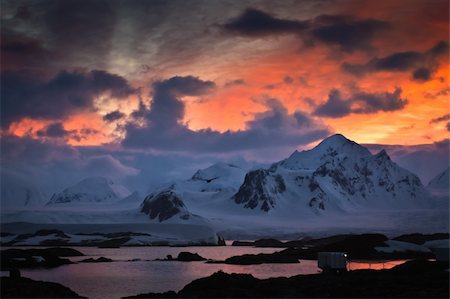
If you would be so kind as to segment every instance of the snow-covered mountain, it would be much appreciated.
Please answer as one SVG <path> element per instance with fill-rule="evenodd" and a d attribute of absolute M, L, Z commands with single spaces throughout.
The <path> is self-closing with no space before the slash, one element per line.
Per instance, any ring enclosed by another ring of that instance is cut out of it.
<path fill-rule="evenodd" d="M 224 163 L 217 163 L 207 168 L 199 170 L 192 176 L 191 181 L 200 182 L 204 186 L 203 191 L 221 191 L 228 188 L 233 188 L 241 184 L 242 184 L 243 178 L 246 172 L 241 168 L 232 164 Z"/>
<path fill-rule="evenodd" d="M 427 186 L 427 189 L 434 194 L 440 195 L 444 195 L 448 196 L 449 194 L 449 167 L 447 167 L 447 169 L 437 175 L 431 180 Z"/>
<path fill-rule="evenodd" d="M 123 186 L 115 183 L 111 180 L 103 177 L 93 177 L 84 179 L 76 184 L 65 189 L 61 192 L 53 195 L 46 205 L 64 204 L 91 203 L 114 203 L 130 195 L 130 191 Z"/>
<path fill-rule="evenodd" d="M 205 169 L 201 169 L 195 172 L 191 178 L 186 180 L 178 180 L 163 186 L 156 190 L 153 194 L 161 192 L 170 191 L 183 201 L 189 209 L 197 214 L 202 214 L 205 209 L 222 213 L 227 210 L 222 209 L 230 206 L 230 199 L 237 191 L 244 180 L 246 170 L 232 164 L 222 163 L 216 163 Z"/>
<path fill-rule="evenodd" d="M 141 212 L 147 215 L 152 220 L 160 222 L 178 223 L 205 224 L 208 222 L 201 217 L 193 214 L 189 212 L 183 201 L 176 193 L 170 188 L 147 196 L 141 205 Z"/>
<path fill-rule="evenodd" d="M 313 149 L 301 152 L 295 151 L 289 158 L 273 164 L 270 168 L 251 171 L 246 176 L 244 182 L 232 199 L 236 203 L 247 209 L 255 209 L 267 212 L 280 209 L 300 212 L 309 210 L 319 214 L 328 211 L 337 211 L 344 212 L 363 209 L 400 209 L 419 206 L 425 204 L 428 195 L 418 177 L 395 164 L 383 149 L 377 154 L 373 155 L 364 147 L 340 135 L 333 135 L 323 141 Z"/>
<path fill-rule="evenodd" d="M 136 192 L 130 195 L 128 190 L 104 178 L 89 178 L 53 196 L 48 205 L 39 210 L 5 213 L 1 220 L 5 222 L 25 222 L 61 224 L 116 224 L 120 226 L 127 224 L 151 225 L 156 230 L 165 228 L 180 230 L 182 236 L 186 235 L 185 227 L 192 227 L 192 238 L 196 235 L 195 231 L 202 229 L 210 236 L 214 238 L 214 230 L 229 236 L 268 236 L 302 231 L 353 232 L 359 228 L 361 232 L 377 230 L 403 232 L 436 232 L 448 227 L 448 212 L 438 200 L 430 199 L 431 195 L 424 187 L 417 176 L 394 163 L 384 149 L 373 155 L 364 147 L 340 135 L 333 135 L 323 141 L 313 149 L 300 152 L 296 151 L 289 157 L 270 166 L 249 171 L 228 163 L 217 163 L 205 169 L 198 170 L 188 179 L 174 181 L 163 185 L 142 196 Z M 439 185 L 446 180 L 442 178 L 429 185 Z"/>

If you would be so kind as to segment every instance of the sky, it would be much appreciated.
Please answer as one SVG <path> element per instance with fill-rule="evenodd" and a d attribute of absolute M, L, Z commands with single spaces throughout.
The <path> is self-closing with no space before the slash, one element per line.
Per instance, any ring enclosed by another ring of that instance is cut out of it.
<path fill-rule="evenodd" d="M 330 134 L 340 133 L 359 143 L 370 144 L 373 149 L 384 147 L 403 166 L 416 171 L 425 183 L 448 163 L 448 140 L 450 128 L 449 100 L 449 2 L 434 0 L 373 1 L 369 0 L 287 1 L 228 1 L 224 0 L 106 1 L 92 0 L 38 1 L 1 1 L 1 98 L 2 176 L 20 177 L 54 190 L 89 175 L 106 175 L 126 183 L 131 188 L 142 189 L 162 181 L 188 174 L 215 161 L 226 160 L 247 167 L 280 160 L 296 149 L 309 149 Z"/>

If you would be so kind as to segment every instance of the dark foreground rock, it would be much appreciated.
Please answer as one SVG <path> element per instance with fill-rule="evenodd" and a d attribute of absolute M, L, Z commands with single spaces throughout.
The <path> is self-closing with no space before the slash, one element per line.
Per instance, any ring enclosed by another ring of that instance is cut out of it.
<path fill-rule="evenodd" d="M 90 258 L 79 261 L 79 263 L 99 263 L 108 262 L 112 262 L 112 259 L 107 258 L 103 257 L 100 257 L 96 259 L 94 258 Z"/>
<path fill-rule="evenodd" d="M 71 248 L 48 248 L 44 249 L 8 249 L 0 252 L 1 268 L 5 270 L 16 268 L 37 268 L 39 267 L 50 268 L 73 263 L 68 259 L 62 258 L 60 257 L 83 256 L 81 252 Z"/>
<path fill-rule="evenodd" d="M 180 252 L 177 257 L 178 258 L 173 258 L 172 255 L 167 255 L 167 259 L 163 259 L 163 261 L 180 261 L 184 262 L 197 261 L 203 261 L 208 260 L 197 253 L 185 252 Z M 158 261 L 162 259 L 156 259 Z"/>
<path fill-rule="evenodd" d="M 441 240 L 450 239 L 450 234 L 448 233 L 423 234 L 417 233 L 413 233 L 415 234 L 409 234 L 401 235 L 397 237 L 393 238 L 393 240 L 401 241 L 421 245 L 428 241 Z"/>
<path fill-rule="evenodd" d="M 206 260 L 205 258 L 201 256 L 197 253 L 184 252 L 180 252 L 178 255 L 177 260 L 180 261 L 202 261 Z"/>
<path fill-rule="evenodd" d="M 1 298 L 86 298 L 79 295 L 70 289 L 60 284 L 51 282 L 37 281 L 32 280 L 28 278 L 20 278 L 0 277 L 1 287 Z"/>
<path fill-rule="evenodd" d="M 433 252 L 411 251 L 382 252 L 375 249 L 377 247 L 386 247 L 385 242 L 389 240 L 385 235 L 379 234 L 362 234 L 360 235 L 339 235 L 323 238 L 315 239 L 307 238 L 295 241 L 281 242 L 274 239 L 263 239 L 250 243 L 257 247 L 289 247 L 279 252 L 273 253 L 276 257 L 263 256 L 268 260 L 273 259 L 284 259 L 288 260 L 299 259 L 316 259 L 319 252 L 347 252 L 349 259 L 404 259 L 427 258 L 435 258 Z M 232 244 L 242 244 L 242 246 L 249 246 L 250 242 L 233 243 Z M 246 259 L 254 258 L 247 255 Z"/>
<path fill-rule="evenodd" d="M 424 261 L 412 261 L 389 270 L 358 270 L 336 275 L 315 274 L 311 275 L 301 275 L 285 278 L 258 279 L 248 274 L 227 274 L 219 271 L 208 277 L 195 280 L 187 285 L 180 292 L 150 293 L 126 298 L 256 298 L 350 298 L 372 298 L 376 297 L 393 298 L 403 297 L 410 298 L 449 298 L 449 272 L 444 270 L 450 265 L 422 260 Z"/>
<path fill-rule="evenodd" d="M 269 254 L 263 254 L 265 253 L 257 254 L 246 254 L 239 256 L 235 256 L 228 258 L 224 261 L 225 264 L 248 265 L 260 264 L 267 263 L 299 263 L 299 257 L 295 254 L 289 254 L 286 250 L 281 252 L 277 252 Z"/>

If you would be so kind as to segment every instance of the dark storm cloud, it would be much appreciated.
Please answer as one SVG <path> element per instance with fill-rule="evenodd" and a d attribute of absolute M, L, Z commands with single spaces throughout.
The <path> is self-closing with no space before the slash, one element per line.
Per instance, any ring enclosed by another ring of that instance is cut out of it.
<path fill-rule="evenodd" d="M 103 120 L 107 122 L 113 122 L 122 119 L 124 116 L 125 118 L 125 114 L 119 111 L 120 110 L 116 110 L 114 111 L 109 113 L 103 116 Z"/>
<path fill-rule="evenodd" d="M 386 22 L 374 19 L 366 19 L 360 20 L 350 16 L 336 15 L 338 16 L 323 15 L 314 19 L 311 32 L 313 38 L 325 43 L 339 46 L 341 50 L 348 52 L 352 52 L 355 50 L 367 50 L 371 49 L 371 42 L 378 33 L 388 28 L 388 24 Z"/>
<path fill-rule="evenodd" d="M 420 81 L 427 81 L 431 79 L 431 70 L 427 68 L 423 67 L 420 67 L 413 72 L 412 76 L 413 80 Z"/>
<path fill-rule="evenodd" d="M 430 123 L 438 123 L 444 121 L 446 121 L 450 120 L 450 114 L 446 114 L 440 117 L 436 118 L 435 118 L 430 121 Z"/>
<path fill-rule="evenodd" d="M 376 57 L 372 59 L 365 64 L 355 64 L 345 63 L 341 66 L 343 70 L 355 75 L 358 76 L 368 73 L 383 71 L 393 72 L 412 71 L 412 79 L 419 81 L 425 81 L 429 80 L 434 72 L 439 66 L 439 58 L 440 58 L 448 53 L 449 47 L 448 42 L 441 41 L 429 50 L 423 52 L 413 51 L 409 51 L 394 53 L 388 56 L 380 58 Z"/>
<path fill-rule="evenodd" d="M 203 81 L 193 76 L 179 77 L 181 76 L 176 76 L 169 79 L 153 83 L 153 98 L 148 115 L 148 118 L 151 122 L 152 126 L 164 128 L 169 127 L 177 127 L 179 121 L 181 121 L 185 113 L 185 105 L 179 98 L 183 96 L 199 96 L 207 93 L 211 91 L 215 88 L 215 83 L 211 81 Z"/>
<path fill-rule="evenodd" d="M 332 90 L 329 95 L 327 101 L 317 107 L 314 113 L 315 115 L 334 118 L 344 117 L 352 113 L 359 114 L 370 114 L 382 111 L 388 112 L 389 111 L 394 111 L 403 109 L 408 102 L 408 100 L 400 97 L 402 91 L 400 88 L 396 88 L 394 92 L 375 93 L 363 92 L 359 91 L 352 94 L 350 98 L 345 99 L 338 90 Z"/>
<path fill-rule="evenodd" d="M 319 42 L 331 45 L 335 45 L 345 52 L 352 52 L 355 50 L 370 50 L 372 41 L 378 33 L 389 27 L 388 23 L 380 20 L 372 19 L 358 19 L 351 16 L 343 15 L 322 15 L 310 20 L 291 20 L 279 18 L 265 12 L 256 9 L 248 8 L 239 16 L 222 25 L 222 27 L 225 31 L 239 35 L 254 37 L 262 37 L 271 35 L 292 34 L 297 34 L 303 37 L 309 45 Z"/>
<path fill-rule="evenodd" d="M 329 132 L 324 126 L 318 123 L 300 111 L 290 114 L 280 101 L 273 99 L 268 99 L 263 102 L 269 109 L 265 112 L 255 114 L 254 119 L 246 123 L 246 130 L 234 132 L 232 131 L 220 132 L 209 129 L 194 131 L 181 123 L 184 117 L 184 111 L 185 105 L 181 97 L 188 95 L 193 96 L 202 95 L 207 92 L 211 91 L 214 86 L 213 82 L 200 80 L 194 77 L 173 77 L 173 78 L 153 84 L 154 89 L 151 107 L 145 114 L 146 124 L 142 126 L 130 123 L 125 126 L 126 136 L 122 144 L 127 147 L 140 148 L 146 148 L 178 152 L 215 152 L 215 153 L 273 147 L 294 146 L 311 142 L 326 136 Z"/>
<path fill-rule="evenodd" d="M 106 1 L 98 0 L 94 1 L 88 0 L 66 0 L 64 1 L 45 1 L 41 4 L 44 11 L 43 19 L 49 36 L 49 41 L 55 48 L 70 49 L 77 49 L 77 51 L 70 51 L 71 54 L 82 55 L 87 53 L 92 54 L 104 55 L 108 54 L 111 48 L 111 42 L 114 32 L 114 27 L 116 23 L 116 12 L 112 1 Z"/>
<path fill-rule="evenodd" d="M 93 1 L 87 0 L 68 0 L 62 1 L 45 0 L 41 1 L 15 1 L 5 2 L 3 8 L 6 12 L 2 16 L 2 51 L 1 55 L 2 61 L 2 70 L 23 69 L 39 69 L 42 73 L 54 74 L 62 69 L 81 67 L 94 68 L 106 68 L 109 55 L 114 49 L 113 44 L 114 38 L 117 38 L 117 9 L 119 2 L 98 0 Z"/>
<path fill-rule="evenodd" d="M 148 110 L 146 106 L 143 102 L 142 99 L 140 102 L 139 100 L 139 105 L 137 110 L 134 110 L 131 114 L 132 119 L 137 120 L 144 119 L 148 113 Z"/>
<path fill-rule="evenodd" d="M 316 115 L 336 118 L 343 117 L 351 113 L 351 101 L 343 99 L 339 90 L 332 90 L 329 94 L 327 101 L 323 104 L 317 107 L 314 113 Z"/>
<path fill-rule="evenodd" d="M 66 130 L 61 122 L 51 124 L 42 130 L 37 131 L 37 135 L 40 137 L 60 138 L 69 136 L 70 134 L 74 132 L 75 131 L 70 131 Z"/>
<path fill-rule="evenodd" d="M 43 80 L 29 72 L 22 72 L 6 71 L 2 73 L 1 105 L 2 123 L 2 127 L 7 128 L 12 122 L 17 121 L 24 117 L 40 119 L 53 119 L 57 120 L 62 119 L 68 116 L 72 113 L 92 109 L 95 97 L 105 93 L 116 98 L 123 98 L 135 92 L 124 78 L 104 71 L 95 70 L 86 73 L 82 72 L 72 72 L 62 71 L 50 80 Z"/>
<path fill-rule="evenodd" d="M 45 48 L 42 41 L 36 38 L 29 37 L 6 30 L 2 30 L 1 35 L 0 55 L 1 59 L 1 70 L 28 69 L 33 69 L 38 68 L 46 64 L 50 64 L 59 54 L 51 50 Z"/>
<path fill-rule="evenodd" d="M 225 30 L 241 35 L 254 36 L 262 36 L 276 34 L 296 33 L 308 27 L 307 22 L 290 20 L 286 20 L 274 17 L 271 15 L 256 9 L 248 8 L 239 16 L 222 25 Z"/>

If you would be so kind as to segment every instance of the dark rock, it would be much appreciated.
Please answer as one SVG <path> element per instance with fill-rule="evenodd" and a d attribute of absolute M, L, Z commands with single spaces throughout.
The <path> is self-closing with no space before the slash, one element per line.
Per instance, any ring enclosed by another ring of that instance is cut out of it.
<path fill-rule="evenodd" d="M 259 239 L 254 242 L 254 246 L 259 247 L 281 247 L 285 244 L 284 243 L 278 240 L 274 239 Z"/>
<path fill-rule="evenodd" d="M 264 254 L 264 253 L 253 255 L 255 254 L 246 254 L 238 256 L 234 256 L 227 259 L 223 262 L 227 264 L 248 265 L 268 263 L 299 263 L 299 259 L 296 254 L 291 254 L 287 251 L 282 251 L 269 254 Z"/>
<path fill-rule="evenodd" d="M 401 241 L 421 245 L 428 241 L 439 240 L 450 239 L 450 234 L 448 233 L 423 234 L 415 233 L 413 234 L 409 234 L 401 235 L 397 237 L 393 238 L 393 240 Z"/>
<path fill-rule="evenodd" d="M 325 275 L 321 274 L 305 275 L 299 275 L 287 278 L 283 277 L 264 279 L 258 279 L 248 274 L 227 274 L 219 271 L 208 277 L 195 280 L 187 285 L 178 293 L 170 292 L 156 294 L 152 293 L 126 298 L 220 298 L 393 298 L 397 297 L 408 298 L 449 298 L 449 276 L 444 267 L 435 262 L 425 261 L 413 261 L 389 270 L 361 270 L 351 271 L 337 275 Z"/>
<path fill-rule="evenodd" d="M 1 269 L 22 268 L 31 268 L 42 267 L 49 268 L 72 263 L 69 259 L 62 259 L 59 257 L 79 256 L 83 256 L 83 254 L 75 249 L 67 248 L 49 248 L 45 249 L 8 249 L 0 252 L 1 262 Z"/>
<path fill-rule="evenodd" d="M 45 251 L 58 256 L 61 257 L 67 257 L 84 256 L 84 254 L 77 250 L 72 248 L 56 247 L 52 248 L 47 248 L 42 250 L 46 250 Z"/>
<path fill-rule="evenodd" d="M 202 261 L 207 260 L 201 256 L 200 255 L 196 253 L 184 252 L 180 252 L 178 255 L 177 260 L 180 261 Z"/>
<path fill-rule="evenodd" d="M 254 246 L 254 242 L 252 241 L 233 241 L 232 244 L 232 246 Z"/>
<path fill-rule="evenodd" d="M 17 279 L 21 278 L 21 273 L 19 269 L 13 269 L 9 270 L 9 277 L 13 279 Z"/>
<path fill-rule="evenodd" d="M 35 281 L 28 278 L 20 278 L 0 277 L 1 287 L 1 298 L 86 298 L 80 296 L 74 292 L 70 289 L 60 284 L 51 282 Z"/>
<path fill-rule="evenodd" d="M 16 243 L 23 240 L 38 236 L 40 237 L 45 236 L 52 236 L 56 238 L 53 240 L 47 240 L 49 241 L 53 241 L 53 243 L 51 242 L 44 244 L 41 243 L 40 245 L 47 246 L 64 246 L 68 244 L 62 239 L 70 239 L 70 237 L 68 236 L 62 231 L 54 229 L 48 229 L 46 230 L 39 230 L 34 233 L 30 233 L 17 235 L 14 239 L 10 241 L 3 244 L 3 245 L 8 246 L 12 246 Z"/>
<path fill-rule="evenodd" d="M 107 238 L 121 238 L 125 237 L 142 236 L 151 236 L 151 234 L 145 233 L 125 232 L 105 233 L 95 232 L 97 233 L 79 233 L 75 234 L 78 235 L 85 236 L 83 235 L 92 236 L 101 236 Z"/>
<path fill-rule="evenodd" d="M 262 263 L 285 262 L 287 263 L 294 262 L 299 259 L 316 259 L 318 252 L 326 252 L 331 251 L 346 252 L 350 258 L 357 259 L 401 259 L 424 258 L 433 258 L 433 253 L 411 252 L 412 251 L 385 253 L 376 251 L 374 247 L 384 247 L 387 237 L 381 234 L 364 234 L 360 235 L 338 235 L 319 239 L 305 238 L 301 240 L 296 240 L 283 242 L 273 239 L 263 239 L 252 242 L 243 242 L 237 241 L 233 242 L 233 246 L 279 247 L 287 249 L 270 254 L 254 255 L 246 255 L 238 257 L 232 257 L 226 260 L 225 263 L 250 264 L 254 263 L 257 264 Z"/>
<path fill-rule="evenodd" d="M 107 258 L 103 257 L 100 257 L 96 259 L 92 258 L 90 258 L 79 261 L 81 263 L 97 263 L 112 262 L 112 259 Z"/>
<path fill-rule="evenodd" d="M 152 194 L 146 197 L 143 202 L 141 208 L 141 212 L 147 214 L 152 219 L 158 218 L 160 222 L 168 219 L 179 213 L 186 208 L 183 202 L 177 195 L 174 191 L 170 190 L 166 190 L 156 194 Z"/>
<path fill-rule="evenodd" d="M 48 240 L 44 240 L 39 243 L 41 247 L 42 246 L 65 246 L 69 245 L 69 240 L 59 239 L 46 239 Z"/>
<path fill-rule="evenodd" d="M 261 209 L 266 212 L 275 206 L 275 200 L 271 196 L 266 189 L 267 179 L 271 176 L 268 170 L 258 169 L 259 170 L 254 170 L 247 173 L 244 179 L 244 183 L 240 187 L 238 191 L 232 198 L 236 204 L 244 204 L 244 207 L 247 208 L 253 209 L 257 207 L 260 202 L 261 204 Z M 279 192 L 278 188 L 279 189 L 284 191 L 283 187 L 285 188 L 283 179 L 278 178 L 277 186 L 278 184 L 277 190 L 272 190 L 275 192 Z"/>
<path fill-rule="evenodd" d="M 136 295 L 136 296 L 123 297 L 123 299 L 132 298 L 171 298 L 179 298 L 176 292 L 172 291 L 167 291 L 169 292 L 161 293 L 152 293 Z"/>
<path fill-rule="evenodd" d="M 226 242 L 224 238 L 221 237 L 221 236 L 217 234 L 218 241 L 217 245 L 220 246 L 226 246 Z"/>

